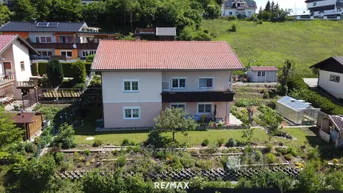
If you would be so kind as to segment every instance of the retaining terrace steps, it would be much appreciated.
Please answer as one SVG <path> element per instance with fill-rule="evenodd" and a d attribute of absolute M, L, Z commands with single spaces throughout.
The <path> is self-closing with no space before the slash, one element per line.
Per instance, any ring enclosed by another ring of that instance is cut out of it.
<path fill-rule="evenodd" d="M 154 180 L 172 180 L 176 181 L 189 180 L 197 176 L 204 177 L 214 181 L 218 180 L 231 181 L 238 181 L 240 177 L 250 178 L 254 175 L 258 174 L 259 171 L 264 170 L 269 170 L 273 172 L 282 172 L 294 178 L 298 176 L 300 170 L 294 167 L 290 167 L 276 166 L 278 167 L 260 168 L 255 167 L 243 168 L 235 171 L 233 170 L 225 170 L 221 168 L 218 168 L 206 170 L 201 170 L 199 171 L 191 169 L 183 169 L 179 170 L 175 169 L 169 169 L 163 172 L 159 173 L 152 173 L 145 177 Z M 76 180 L 81 178 L 89 172 L 84 170 L 80 170 L 78 171 L 70 171 L 60 172 L 55 174 L 55 178 L 64 179 L 69 179 Z M 131 176 L 135 175 L 135 171 L 131 171 L 124 174 L 124 176 Z M 109 175 L 111 172 L 104 171 L 100 171 L 100 175 Z"/>

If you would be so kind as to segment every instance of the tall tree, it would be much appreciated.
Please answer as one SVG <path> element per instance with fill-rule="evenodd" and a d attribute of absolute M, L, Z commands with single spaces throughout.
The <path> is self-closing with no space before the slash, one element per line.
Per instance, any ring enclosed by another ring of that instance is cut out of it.
<path fill-rule="evenodd" d="M 53 6 L 52 7 L 50 14 L 50 20 L 57 21 L 79 21 L 82 16 L 82 7 L 81 0 L 53 0 L 52 3 Z"/>
<path fill-rule="evenodd" d="M 50 11 L 52 6 L 52 0 L 31 0 L 32 3 L 35 8 L 36 8 L 37 12 L 37 20 L 42 21 L 44 20 L 47 21 L 49 20 Z"/>
<path fill-rule="evenodd" d="M 73 77 L 73 81 L 76 83 L 84 83 L 86 79 L 87 74 L 86 73 L 85 63 L 83 61 L 79 60 L 76 62 L 72 63 Z"/>
<path fill-rule="evenodd" d="M 179 131 L 182 131 L 193 130 L 197 127 L 197 123 L 190 117 L 188 115 L 182 108 L 167 108 L 158 116 L 154 119 L 155 123 L 156 123 L 156 127 L 159 131 L 168 132 L 172 132 L 173 138 L 174 142 L 175 140 L 175 133 Z"/>
<path fill-rule="evenodd" d="M 60 64 L 59 60 L 53 59 L 55 60 L 50 60 L 47 67 L 47 74 L 49 81 L 52 86 L 57 86 L 61 84 L 64 76 L 62 65 Z"/>
<path fill-rule="evenodd" d="M 96 2 L 92 2 L 88 4 L 83 5 L 82 17 L 87 23 L 88 24 L 97 25 L 101 24 L 105 24 L 106 20 L 106 10 L 107 12 L 106 3 L 103 1 L 98 1 Z"/>
<path fill-rule="evenodd" d="M 30 0 L 16 0 L 13 10 L 15 13 L 13 17 L 14 20 L 23 21 L 30 21 L 36 18 L 37 14 L 37 11 L 35 7 L 31 4 Z"/>
<path fill-rule="evenodd" d="M 0 3 L 0 26 L 8 22 L 9 21 L 10 21 L 11 14 L 12 16 L 13 14 L 8 8 L 6 5 Z"/>
<path fill-rule="evenodd" d="M 18 142 L 22 140 L 23 134 L 24 131 L 19 128 L 17 128 L 11 119 L 10 115 L 8 114 L 2 106 L 0 106 L 0 148 L 2 148 L 12 143 L 14 143 Z"/>
<path fill-rule="evenodd" d="M 271 10 L 271 5 L 269 0 L 268 0 L 265 7 L 264 11 L 270 12 Z"/>
<path fill-rule="evenodd" d="M 287 95 L 288 93 L 288 87 L 287 85 L 290 78 L 292 77 L 294 69 L 294 62 L 292 60 L 288 60 L 288 58 L 285 62 L 283 67 L 282 68 L 281 74 L 279 76 L 280 87 L 279 90 L 280 94 Z"/>

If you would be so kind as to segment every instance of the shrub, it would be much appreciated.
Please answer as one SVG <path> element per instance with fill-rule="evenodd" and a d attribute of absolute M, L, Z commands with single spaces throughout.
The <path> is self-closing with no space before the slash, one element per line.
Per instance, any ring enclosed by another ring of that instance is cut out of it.
<path fill-rule="evenodd" d="M 240 107 L 246 107 L 253 106 L 257 106 L 262 104 L 262 101 L 261 100 L 251 99 L 238 99 L 237 101 L 236 99 L 235 106 Z"/>
<path fill-rule="evenodd" d="M 284 148 L 276 148 L 276 151 L 282 154 L 283 155 L 285 155 L 289 153 L 288 149 Z"/>
<path fill-rule="evenodd" d="M 232 24 L 231 29 L 228 31 L 233 32 L 237 32 L 237 25 L 236 24 Z"/>
<path fill-rule="evenodd" d="M 180 158 L 174 155 L 175 156 L 170 156 L 172 155 L 168 156 L 169 160 L 169 162 L 172 168 L 176 169 L 180 169 L 184 166 L 181 164 Z"/>
<path fill-rule="evenodd" d="M 271 144 L 267 144 L 266 147 L 266 151 L 267 153 L 271 152 L 271 151 L 273 147 L 273 145 Z"/>
<path fill-rule="evenodd" d="M 284 155 L 284 158 L 288 161 L 290 161 L 292 159 L 292 155 L 291 154 L 288 154 Z"/>
<path fill-rule="evenodd" d="M 255 161 L 258 162 L 262 162 L 263 160 L 263 155 L 261 151 L 260 150 L 256 150 L 255 153 Z"/>
<path fill-rule="evenodd" d="M 123 167 L 126 163 L 126 158 L 123 156 L 119 157 L 117 160 L 117 164 L 119 167 Z"/>
<path fill-rule="evenodd" d="M 191 168 L 195 166 L 195 161 L 193 159 L 181 158 L 180 161 L 183 166 L 183 167 L 187 168 Z"/>
<path fill-rule="evenodd" d="M 224 138 L 221 138 L 217 140 L 217 144 L 219 148 L 220 147 L 224 144 Z"/>
<path fill-rule="evenodd" d="M 237 145 L 235 140 L 232 138 L 230 138 L 227 143 L 226 146 L 229 147 L 235 147 Z"/>
<path fill-rule="evenodd" d="M 61 148 L 60 147 L 60 146 L 65 149 L 67 149 L 75 147 L 75 139 L 74 134 L 75 132 L 72 126 L 65 123 L 64 123 L 60 126 L 59 130 L 60 130 L 59 134 L 55 137 L 53 142 L 53 146 Z"/>
<path fill-rule="evenodd" d="M 206 138 L 202 143 L 201 145 L 204 147 L 204 146 L 208 146 L 209 142 L 208 138 L 207 140 Z"/>
<path fill-rule="evenodd" d="M 56 86 L 61 84 L 64 76 L 62 65 L 60 64 L 59 60 L 55 60 L 50 60 L 47 67 L 47 74 L 49 81 L 52 84 L 50 85 Z"/>
<path fill-rule="evenodd" d="M 227 19 L 228 21 L 232 21 L 237 20 L 237 17 L 235 16 L 228 16 Z"/>
<path fill-rule="evenodd" d="M 123 140 L 121 145 L 124 146 L 129 146 L 133 144 L 127 139 L 125 139 Z"/>
<path fill-rule="evenodd" d="M 55 161 L 57 164 L 61 164 L 63 162 L 64 158 L 64 154 L 61 152 L 56 152 L 54 157 Z"/>
<path fill-rule="evenodd" d="M 212 165 L 212 161 L 210 160 L 197 160 L 195 165 L 200 168 L 206 170 L 210 169 Z"/>
<path fill-rule="evenodd" d="M 270 164 L 271 163 L 277 163 L 278 162 L 278 158 L 272 153 L 267 153 L 265 157 L 266 162 Z"/>
<path fill-rule="evenodd" d="M 93 62 L 94 56 L 96 55 L 92 54 L 90 56 L 89 54 L 86 58 L 86 61 L 89 62 Z"/>
<path fill-rule="evenodd" d="M 165 142 L 159 131 L 155 130 L 154 130 L 149 133 L 147 141 L 144 143 L 147 145 L 151 145 L 156 148 L 160 148 L 165 147 L 164 141 Z M 122 144 L 122 146 L 125 141 L 125 144 L 128 143 L 128 139 L 127 141 L 124 139 Z"/>
<path fill-rule="evenodd" d="M 25 146 L 24 149 L 25 147 L 25 152 L 29 153 L 33 153 L 35 150 L 35 145 L 31 142 L 27 142 L 26 144 L 25 142 Z"/>
<path fill-rule="evenodd" d="M 91 155 L 90 154 L 90 150 L 88 149 L 84 150 L 83 153 L 87 156 Z"/>
<path fill-rule="evenodd" d="M 77 60 L 79 61 L 72 63 L 73 79 L 74 82 L 77 83 L 84 83 L 86 79 L 86 70 L 84 62 L 80 61 L 82 60 Z"/>
<path fill-rule="evenodd" d="M 94 147 L 98 147 L 102 145 L 104 143 L 100 140 L 98 139 L 94 139 L 96 140 L 94 141 L 92 146 Z"/>
<path fill-rule="evenodd" d="M 292 147 L 288 147 L 288 151 L 292 156 L 296 157 L 298 154 L 296 148 Z"/>

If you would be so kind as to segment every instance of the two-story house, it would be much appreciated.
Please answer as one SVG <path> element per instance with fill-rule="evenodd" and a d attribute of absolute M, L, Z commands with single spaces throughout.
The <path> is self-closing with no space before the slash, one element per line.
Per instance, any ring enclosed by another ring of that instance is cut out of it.
<path fill-rule="evenodd" d="M 225 0 L 222 5 L 222 16 L 233 16 L 250 17 L 256 12 L 257 6 L 256 2 L 253 0 Z"/>
<path fill-rule="evenodd" d="M 99 31 L 100 28 L 92 27 L 88 27 L 85 22 L 39 22 L 35 21 L 29 22 L 16 22 L 12 21 L 7 23 L 0 28 L 0 32 L 4 34 L 18 34 L 23 38 L 29 41 L 34 48 L 43 56 L 63 56 L 67 59 L 76 59 L 84 57 L 90 54 L 95 54 L 98 44 L 98 39 L 105 38 L 110 38 L 115 36 L 115 34 L 100 34 Z"/>
<path fill-rule="evenodd" d="M 318 86 L 319 87 L 325 90 L 329 93 L 335 97 L 339 99 L 343 99 L 343 57 L 341 56 L 337 56 L 335 57 L 331 57 L 312 66 L 309 68 L 315 68 L 319 69 Z M 342 82 L 341 80 L 342 77 Z"/>
<path fill-rule="evenodd" d="M 331 16 L 339 16 L 343 14 L 343 0 L 306 0 L 307 7 L 310 12 L 312 16 L 316 17 Z"/>
<path fill-rule="evenodd" d="M 27 84 L 27 83 L 32 75 L 31 72 L 31 62 L 29 57 L 29 53 L 32 52 L 38 54 L 31 45 L 18 35 L 0 35 L 0 96 L 12 96 L 16 99 L 21 99 L 22 95 L 22 89 L 26 88 L 30 89 L 31 85 Z"/>
<path fill-rule="evenodd" d="M 154 123 L 153 119 L 160 114 L 161 110 L 168 108 L 183 108 L 192 115 L 205 115 L 211 118 L 216 110 L 216 117 L 224 120 L 229 124 L 230 104 L 233 100 L 234 92 L 232 92 L 232 75 L 234 70 L 240 70 L 245 69 L 237 56 L 227 42 L 185 41 L 121 41 L 101 40 L 91 68 L 95 72 L 101 72 L 102 79 L 103 114 L 105 128 L 122 128 L 153 127 Z"/>

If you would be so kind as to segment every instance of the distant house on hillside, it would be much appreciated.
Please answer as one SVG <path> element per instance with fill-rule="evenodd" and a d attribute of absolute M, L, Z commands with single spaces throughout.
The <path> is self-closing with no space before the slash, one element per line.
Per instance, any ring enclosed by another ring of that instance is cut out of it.
<path fill-rule="evenodd" d="M 249 79 L 250 82 L 277 82 L 277 74 L 278 70 L 276 67 L 272 66 L 250 66 L 247 71 L 247 72 Z"/>
<path fill-rule="evenodd" d="M 140 39 L 153 40 L 175 40 L 176 36 L 176 27 L 157 27 L 155 28 L 136 28 L 135 33 L 134 35 Z"/>
<path fill-rule="evenodd" d="M 257 6 L 256 2 L 253 0 L 225 0 L 222 5 L 222 16 L 233 16 L 250 17 L 256 12 Z"/>
<path fill-rule="evenodd" d="M 319 69 L 318 86 L 319 87 L 323 89 L 335 97 L 339 99 L 343 99 L 343 58 L 342 56 L 339 56 L 335 57 L 331 57 L 312 66 L 309 68 L 315 68 Z"/>
<path fill-rule="evenodd" d="M 343 0 L 306 0 L 307 7 L 310 12 L 312 16 L 316 17 L 331 16 L 341 16 L 343 13 Z"/>
<path fill-rule="evenodd" d="M 117 34 L 107 34 L 99 32 L 100 28 L 94 27 L 89 27 L 86 22 L 41 22 L 37 21 L 25 22 L 19 22 L 11 21 L 0 27 L 0 33 L 7 35 L 18 35 L 26 40 L 43 56 L 62 56 L 66 59 L 76 59 L 85 57 L 91 54 L 95 54 L 98 44 L 98 39 L 114 39 Z"/>

